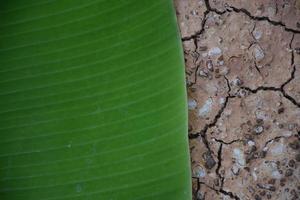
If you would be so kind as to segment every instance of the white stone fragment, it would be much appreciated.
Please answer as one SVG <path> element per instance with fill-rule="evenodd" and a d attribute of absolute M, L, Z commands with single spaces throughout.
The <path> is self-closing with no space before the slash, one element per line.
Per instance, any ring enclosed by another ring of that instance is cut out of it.
<path fill-rule="evenodd" d="M 280 179 L 282 177 L 279 171 L 277 170 L 273 170 L 272 173 L 272 177 L 278 179 Z"/>
<path fill-rule="evenodd" d="M 255 142 L 251 140 L 250 140 L 246 143 L 250 146 L 254 146 L 255 144 Z"/>
<path fill-rule="evenodd" d="M 238 77 L 236 77 L 232 82 L 234 86 L 240 86 L 242 83 L 241 79 Z"/>
<path fill-rule="evenodd" d="M 225 98 L 222 97 L 219 99 L 219 102 L 222 106 L 225 102 Z"/>
<path fill-rule="evenodd" d="M 262 36 L 262 32 L 259 30 L 255 29 L 253 32 L 253 37 L 257 40 L 259 40 Z"/>
<path fill-rule="evenodd" d="M 222 60 L 217 62 L 219 63 L 218 64 L 222 66 L 224 65 L 224 61 Z"/>
<path fill-rule="evenodd" d="M 188 109 L 191 110 L 195 109 L 197 106 L 197 102 L 193 99 L 188 99 Z"/>
<path fill-rule="evenodd" d="M 252 174 L 254 181 L 257 181 L 257 173 L 256 175 L 257 168 L 254 168 L 254 169 L 251 174 Z"/>
<path fill-rule="evenodd" d="M 237 175 L 239 172 L 240 168 L 238 166 L 234 165 L 233 164 L 231 171 L 232 169 L 232 173 L 235 175 Z"/>
<path fill-rule="evenodd" d="M 194 175 L 197 177 L 202 178 L 206 176 L 206 172 L 205 169 L 200 166 L 199 166 L 195 168 Z"/>
<path fill-rule="evenodd" d="M 233 158 L 235 158 L 237 164 L 239 164 L 241 166 L 245 166 L 246 163 L 244 157 L 244 153 L 242 152 L 243 151 L 237 148 L 234 148 L 233 153 Z"/>
<path fill-rule="evenodd" d="M 208 76 L 208 72 L 207 72 L 204 70 L 199 70 L 199 76 L 206 77 Z"/>
<path fill-rule="evenodd" d="M 262 49 L 258 46 L 256 46 L 254 50 L 254 54 L 256 61 L 261 61 L 265 56 L 265 55 Z"/>
<path fill-rule="evenodd" d="M 266 120 L 268 119 L 268 117 L 266 113 L 264 111 L 260 110 L 256 110 L 255 113 L 257 119 Z"/>
<path fill-rule="evenodd" d="M 210 112 L 212 108 L 213 102 L 212 98 L 210 98 L 207 100 L 206 101 L 202 107 L 198 110 L 198 114 L 200 117 L 204 117 Z"/>
<path fill-rule="evenodd" d="M 267 152 L 265 151 L 268 151 L 269 148 L 268 147 L 264 147 L 263 150 L 263 151 Z M 272 142 L 271 141 L 271 143 L 272 143 Z"/>
<path fill-rule="evenodd" d="M 220 55 L 222 52 L 220 48 L 218 47 L 213 47 L 213 48 L 209 50 L 208 54 L 209 56 L 213 56 Z"/>
<path fill-rule="evenodd" d="M 270 151 L 273 156 L 278 156 L 282 155 L 285 151 L 285 147 L 282 143 L 278 143 L 277 145 L 272 147 L 270 150 Z"/>

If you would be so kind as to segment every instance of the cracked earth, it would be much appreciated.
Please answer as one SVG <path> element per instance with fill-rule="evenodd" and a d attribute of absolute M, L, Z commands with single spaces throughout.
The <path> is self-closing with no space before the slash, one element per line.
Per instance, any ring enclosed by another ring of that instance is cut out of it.
<path fill-rule="evenodd" d="M 293 200 L 300 199 L 300 0 L 179 0 L 175 0 L 176 12 L 181 33 L 185 57 L 189 115 L 189 131 L 194 200 L 203 200 L 232 199 L 251 200 L 272 199 Z"/>

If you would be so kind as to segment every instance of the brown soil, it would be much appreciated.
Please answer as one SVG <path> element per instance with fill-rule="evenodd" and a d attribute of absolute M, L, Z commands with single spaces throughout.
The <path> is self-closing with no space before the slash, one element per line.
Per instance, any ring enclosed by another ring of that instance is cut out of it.
<path fill-rule="evenodd" d="M 195 200 L 239 199 L 243 200 L 276 199 L 300 199 L 300 1 L 294 0 L 191 0 L 175 0 L 179 26 L 181 32 L 186 64 L 186 74 L 189 110 L 189 132 L 193 182 L 193 195 Z"/>

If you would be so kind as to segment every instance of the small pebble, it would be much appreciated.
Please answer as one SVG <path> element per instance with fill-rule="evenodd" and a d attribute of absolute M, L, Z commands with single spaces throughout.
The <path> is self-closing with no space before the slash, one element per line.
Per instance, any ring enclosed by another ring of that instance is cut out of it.
<path fill-rule="evenodd" d="M 280 186 L 283 186 L 281 187 L 285 186 L 286 179 L 285 178 L 281 178 L 283 179 L 280 179 Z"/>
<path fill-rule="evenodd" d="M 213 180 L 215 186 L 219 186 L 220 184 L 219 183 L 219 179 L 217 178 Z"/>
<path fill-rule="evenodd" d="M 291 159 L 293 160 L 289 160 L 288 165 L 290 167 L 294 168 L 296 164 L 295 160 Z"/>
<path fill-rule="evenodd" d="M 250 146 L 254 146 L 255 144 L 255 142 L 251 140 L 250 140 L 246 143 Z"/>
<path fill-rule="evenodd" d="M 223 38 L 221 37 L 219 37 L 218 40 L 219 43 L 222 43 L 223 42 Z"/>
<path fill-rule="evenodd" d="M 197 194 L 197 200 L 205 200 L 205 195 L 202 194 L 201 191 L 198 191 Z"/>
<path fill-rule="evenodd" d="M 282 107 L 278 109 L 278 114 L 282 114 L 284 112 L 284 108 Z"/>
<path fill-rule="evenodd" d="M 291 132 L 295 127 L 295 124 L 288 124 L 288 128 Z"/>
<path fill-rule="evenodd" d="M 262 200 L 262 198 L 258 195 L 256 193 L 255 198 L 255 200 Z"/>
<path fill-rule="evenodd" d="M 255 134 L 259 135 L 260 134 L 262 133 L 264 129 L 263 126 L 257 125 L 256 125 L 253 130 L 254 130 Z"/>
<path fill-rule="evenodd" d="M 208 72 L 204 70 L 199 70 L 199 76 L 206 77 L 208 77 Z"/>
<path fill-rule="evenodd" d="M 256 123 L 259 125 L 263 125 L 264 123 L 263 119 L 256 119 Z"/>
<path fill-rule="evenodd" d="M 208 60 L 206 64 L 207 67 L 209 71 L 213 71 L 213 64 L 211 60 Z"/>
<path fill-rule="evenodd" d="M 197 177 L 202 178 L 206 176 L 206 172 L 205 171 L 202 167 L 199 166 L 195 168 L 194 171 L 194 175 Z"/>
<path fill-rule="evenodd" d="M 291 193 L 293 196 L 297 196 L 297 193 L 295 189 L 293 189 L 292 188 Z"/>
<path fill-rule="evenodd" d="M 233 83 L 234 86 L 241 86 L 243 82 L 242 81 L 239 77 L 238 77 L 234 79 L 232 83 Z"/>
<path fill-rule="evenodd" d="M 273 192 L 277 190 L 276 189 L 274 186 L 270 186 L 269 189 L 269 190 Z"/>
<path fill-rule="evenodd" d="M 285 176 L 288 177 L 293 175 L 293 170 L 291 169 L 287 169 L 285 173 Z"/>
<path fill-rule="evenodd" d="M 278 124 L 278 126 L 281 130 L 282 129 L 284 128 L 284 124 L 280 124 L 282 123 Z"/>
<path fill-rule="evenodd" d="M 216 164 L 216 163 L 210 152 L 204 152 L 202 156 L 205 161 L 205 167 L 208 169 L 212 169 Z"/>
<path fill-rule="evenodd" d="M 261 196 L 265 196 L 266 192 L 265 191 L 261 191 L 260 194 Z"/>
<path fill-rule="evenodd" d="M 238 97 L 243 97 L 247 96 L 247 91 L 242 89 L 238 91 Z"/>

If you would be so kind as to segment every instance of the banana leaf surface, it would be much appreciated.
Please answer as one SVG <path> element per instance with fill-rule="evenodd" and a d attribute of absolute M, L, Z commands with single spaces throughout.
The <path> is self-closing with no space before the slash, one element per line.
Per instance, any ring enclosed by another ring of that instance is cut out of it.
<path fill-rule="evenodd" d="M 18 0 L 0 1 L 0 191 L 0 200 L 58 200 L 62 199 L 83 200 L 191 200 L 191 186 L 187 131 L 187 113 L 183 55 L 172 0 Z"/>

